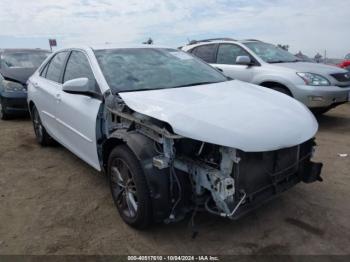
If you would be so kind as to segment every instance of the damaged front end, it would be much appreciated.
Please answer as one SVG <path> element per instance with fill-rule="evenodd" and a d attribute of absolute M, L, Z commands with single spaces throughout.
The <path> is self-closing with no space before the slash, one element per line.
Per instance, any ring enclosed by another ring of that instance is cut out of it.
<path fill-rule="evenodd" d="M 188 213 L 194 210 L 205 210 L 216 215 L 232 219 L 236 219 L 280 193 L 285 191 L 301 181 L 308 183 L 322 180 L 320 176 L 322 164 L 311 161 L 315 145 L 314 138 L 293 147 L 266 152 L 247 152 L 237 149 L 194 140 L 175 134 L 169 124 L 163 122 L 131 110 L 119 97 L 111 95 L 106 98 L 104 133 L 107 142 L 110 139 L 117 139 L 129 146 L 140 161 L 144 170 L 153 202 L 153 211 L 155 221 L 175 222 L 181 219 Z"/>

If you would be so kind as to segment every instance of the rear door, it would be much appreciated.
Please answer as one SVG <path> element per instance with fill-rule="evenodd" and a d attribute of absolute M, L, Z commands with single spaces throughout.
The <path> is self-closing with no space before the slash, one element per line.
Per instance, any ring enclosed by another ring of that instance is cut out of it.
<path fill-rule="evenodd" d="M 67 93 L 61 90 L 60 93 L 60 100 L 57 107 L 57 121 L 58 125 L 57 130 L 60 141 L 70 150 L 92 166 L 98 170 L 101 170 L 97 153 L 96 138 L 96 125 L 97 117 L 102 101 L 99 99 L 84 95 L 72 94 Z M 69 80 L 80 78 L 88 78 L 90 89 L 97 93 L 101 94 L 87 55 L 82 51 L 72 51 L 68 59 L 64 74 L 63 75 L 63 83 Z"/>
<path fill-rule="evenodd" d="M 237 45 L 233 44 L 220 44 L 218 48 L 216 60 L 214 66 L 221 69 L 226 76 L 243 81 L 250 82 L 253 80 L 255 66 L 239 65 L 236 64 L 236 60 L 238 56 L 248 56 L 254 61 L 251 55 L 245 50 L 241 47 Z"/>
<path fill-rule="evenodd" d="M 58 139 L 56 116 L 57 110 L 58 98 L 62 88 L 62 75 L 68 52 L 60 52 L 55 55 L 46 65 L 42 70 L 39 77 L 36 77 L 33 81 L 33 89 L 35 93 L 35 103 L 39 113 L 41 119 L 44 126 L 50 135 L 56 139 Z"/>
<path fill-rule="evenodd" d="M 191 53 L 205 61 L 205 62 L 215 64 L 216 62 L 216 60 L 217 44 L 206 44 L 194 48 L 191 52 Z"/>

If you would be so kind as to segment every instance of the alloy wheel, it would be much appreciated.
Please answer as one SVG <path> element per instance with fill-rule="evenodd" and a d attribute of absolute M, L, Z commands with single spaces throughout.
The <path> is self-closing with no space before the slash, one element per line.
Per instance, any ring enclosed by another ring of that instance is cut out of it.
<path fill-rule="evenodd" d="M 33 121 L 34 127 L 34 131 L 38 139 L 41 139 L 43 136 L 43 128 L 38 111 L 36 110 L 34 110 Z"/>
<path fill-rule="evenodd" d="M 120 158 L 116 158 L 113 162 L 111 168 L 111 181 L 112 193 L 115 200 L 118 208 L 120 212 L 121 212 L 126 216 L 130 218 L 135 218 L 137 215 L 138 206 L 136 186 L 134 180 L 134 176 L 131 171 L 128 165 Z"/>

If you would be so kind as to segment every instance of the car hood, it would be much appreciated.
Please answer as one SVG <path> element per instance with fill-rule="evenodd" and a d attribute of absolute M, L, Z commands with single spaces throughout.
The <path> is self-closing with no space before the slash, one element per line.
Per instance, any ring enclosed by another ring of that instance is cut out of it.
<path fill-rule="evenodd" d="M 314 136 L 318 128 L 317 122 L 311 112 L 301 103 L 285 95 L 272 90 L 235 80 L 221 83 L 169 89 L 120 93 L 121 98 L 125 101 L 126 105 L 135 111 L 170 124 L 176 134 L 189 138 L 210 143 L 239 149 L 248 152 L 270 151 L 293 146 L 303 143 Z"/>
<path fill-rule="evenodd" d="M 328 75 L 338 73 L 344 73 L 348 72 L 338 67 L 329 65 L 316 63 L 302 62 L 296 62 L 294 63 L 282 63 L 274 64 L 274 65 L 286 68 L 295 70 L 297 72 L 304 72 L 313 73 L 321 75 Z"/>
<path fill-rule="evenodd" d="M 1 68 L 0 71 L 1 75 L 6 79 L 10 81 L 14 81 L 22 83 L 24 85 L 25 85 L 30 76 L 34 73 L 36 69 L 34 68 Z"/>

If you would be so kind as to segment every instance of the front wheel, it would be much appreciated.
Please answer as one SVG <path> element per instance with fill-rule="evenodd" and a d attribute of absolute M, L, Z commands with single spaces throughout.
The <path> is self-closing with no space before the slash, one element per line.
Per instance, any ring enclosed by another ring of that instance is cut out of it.
<path fill-rule="evenodd" d="M 278 86 L 274 86 L 269 89 L 271 89 L 284 94 L 288 96 L 289 96 L 293 97 L 292 96 L 291 92 L 287 89 L 283 87 Z"/>
<path fill-rule="evenodd" d="M 0 100 L 0 119 L 3 120 L 8 120 L 10 118 L 8 114 L 6 112 L 6 108 L 2 103 L 1 98 Z"/>
<path fill-rule="evenodd" d="M 126 145 L 117 146 L 110 154 L 108 164 L 108 173 L 111 191 L 115 204 L 124 222 L 133 227 L 139 229 L 143 229 L 151 225 L 152 219 L 151 213 L 152 214 L 150 194 L 143 170 L 139 161 L 130 149 Z"/>
<path fill-rule="evenodd" d="M 316 116 L 320 116 L 326 113 L 332 109 L 331 107 L 326 107 L 324 108 L 312 108 L 310 109 L 312 113 Z"/>
<path fill-rule="evenodd" d="M 42 124 L 39 113 L 36 107 L 34 106 L 32 110 L 32 118 L 33 126 L 37 141 L 40 145 L 45 146 L 49 146 L 54 144 L 54 141 L 48 133 Z"/>

